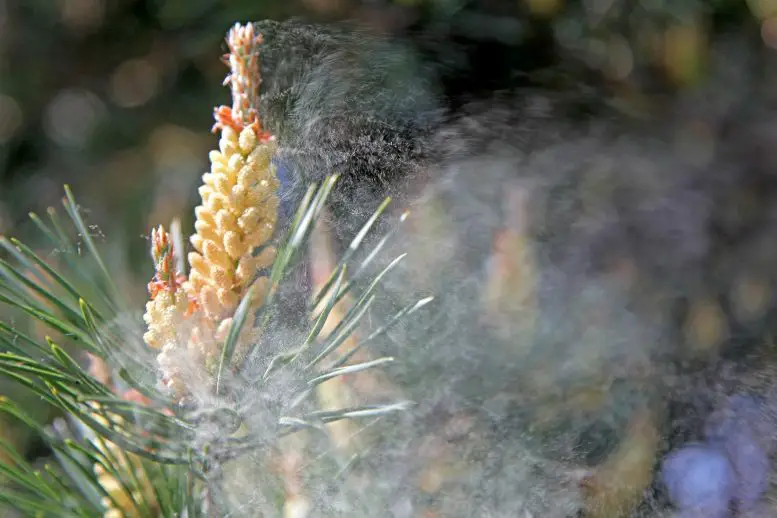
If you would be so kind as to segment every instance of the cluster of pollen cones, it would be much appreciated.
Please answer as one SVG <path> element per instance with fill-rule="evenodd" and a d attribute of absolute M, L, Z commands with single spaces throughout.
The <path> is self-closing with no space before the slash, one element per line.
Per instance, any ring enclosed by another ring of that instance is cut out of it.
<path fill-rule="evenodd" d="M 215 110 L 214 132 L 220 132 L 219 148 L 210 152 L 210 171 L 204 174 L 199 192 L 202 202 L 195 210 L 195 232 L 189 239 L 194 250 L 188 254 L 189 277 L 175 270 L 175 255 L 184 252 L 175 249 L 170 235 L 161 225 L 152 232 L 152 252 L 156 273 L 148 288 L 150 296 L 144 317 L 147 327 L 144 339 L 149 346 L 160 351 L 158 361 L 165 385 L 179 397 L 192 388 L 184 383 L 194 366 L 206 378 L 211 375 L 216 361 L 219 357 L 236 308 L 252 286 L 252 304 L 257 308 L 263 304 L 269 285 L 269 278 L 257 274 L 274 262 L 275 248 L 269 245 L 276 225 L 279 201 L 277 196 L 278 182 L 272 160 L 276 140 L 263 130 L 257 111 L 260 81 L 259 50 L 262 40 L 251 25 L 236 24 L 228 33 L 227 42 L 230 51 L 224 58 L 231 71 L 224 82 L 231 87 L 233 107 L 221 106 Z M 237 357 L 256 336 L 249 324 L 238 341 Z"/>

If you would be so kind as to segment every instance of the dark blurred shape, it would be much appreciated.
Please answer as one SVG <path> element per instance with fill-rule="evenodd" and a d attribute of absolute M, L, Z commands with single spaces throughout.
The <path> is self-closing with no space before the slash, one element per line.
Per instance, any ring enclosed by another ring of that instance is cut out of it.
<path fill-rule="evenodd" d="M 0 143 L 6 142 L 12 138 L 16 132 L 21 126 L 23 122 L 23 114 L 21 108 L 15 99 L 3 94 L 0 98 Z"/>

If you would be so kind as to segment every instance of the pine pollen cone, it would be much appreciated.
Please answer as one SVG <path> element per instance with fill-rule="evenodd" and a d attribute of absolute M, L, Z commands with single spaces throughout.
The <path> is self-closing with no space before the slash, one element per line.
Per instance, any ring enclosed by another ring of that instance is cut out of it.
<path fill-rule="evenodd" d="M 179 288 L 183 280 L 183 276 L 174 271 L 173 264 L 174 251 L 169 236 L 162 225 L 152 231 L 152 256 L 155 266 L 155 276 L 148 286 L 150 298 L 146 305 L 146 311 L 143 318 L 149 328 L 144 335 L 145 342 L 152 348 L 161 349 L 166 345 L 175 343 L 180 325 L 189 307 L 189 300 L 185 291 Z"/>
<path fill-rule="evenodd" d="M 258 114 L 259 88 L 261 81 L 258 58 L 261 35 L 255 33 L 253 25 L 236 25 L 229 31 L 227 42 L 230 52 L 225 59 L 231 70 L 224 83 L 231 86 L 233 105 L 216 107 L 214 132 L 220 132 L 219 149 L 210 152 L 210 171 L 202 175 L 203 184 L 199 189 L 201 204 L 195 208 L 195 234 L 190 237 L 194 250 L 188 254 L 189 276 L 187 280 L 173 271 L 173 252 L 169 237 L 161 227 L 154 233 L 152 251 L 157 272 L 155 279 L 149 286 L 150 297 L 145 318 L 149 328 L 144 338 L 150 346 L 161 350 L 158 360 L 166 385 L 178 393 L 184 390 L 179 354 L 184 354 L 210 371 L 209 365 L 216 357 L 220 344 L 226 338 L 235 310 L 250 288 L 254 287 L 253 309 L 263 305 L 269 286 L 269 278 L 257 274 L 274 263 L 276 249 L 269 244 L 277 222 L 279 201 L 277 194 L 279 183 L 272 160 L 276 144 L 274 138 L 262 129 Z M 188 321 L 187 337 L 177 337 L 184 319 Z"/>
<path fill-rule="evenodd" d="M 203 203 L 196 208 L 195 234 L 190 238 L 195 251 L 189 253 L 190 274 L 186 288 L 210 321 L 218 322 L 232 315 L 244 294 L 252 284 L 257 286 L 255 303 L 259 305 L 263 302 L 269 283 L 266 276 L 254 280 L 256 272 L 271 265 L 275 258 L 276 250 L 271 246 L 264 246 L 259 253 L 254 253 L 272 237 L 277 219 L 279 201 L 277 196 L 278 182 L 271 160 L 274 149 L 274 140 L 259 140 L 255 127 L 247 126 L 238 133 L 231 126 L 222 127 L 219 150 L 210 152 L 211 171 L 203 176 L 203 185 L 198 189 Z"/>
<path fill-rule="evenodd" d="M 130 453 L 125 452 L 113 443 L 106 441 L 98 444 L 98 448 L 106 459 L 106 464 L 112 465 L 117 474 L 107 470 L 99 463 L 94 465 L 94 472 L 100 485 L 107 496 L 103 497 L 101 502 L 105 509 L 102 518 L 114 518 L 142 516 L 137 504 L 141 504 L 153 511 L 158 511 L 158 505 L 152 483 L 142 465 L 140 458 Z M 137 484 L 127 484 L 125 480 L 133 480 L 133 476 Z M 116 477 L 118 473 L 122 478 Z"/>
<path fill-rule="evenodd" d="M 269 286 L 267 277 L 256 278 L 256 272 L 273 264 L 276 252 L 272 246 L 266 246 L 273 234 L 277 219 L 279 201 L 277 196 L 278 182 L 272 160 L 275 147 L 274 139 L 262 130 L 257 110 L 260 83 L 259 48 L 263 40 L 251 24 L 235 24 L 226 36 L 229 52 L 224 58 L 231 70 L 224 83 L 230 85 L 233 103 L 231 108 L 223 106 L 216 109 L 214 131 L 221 130 L 219 149 L 210 152 L 211 171 L 203 175 L 203 185 L 198 189 L 203 203 L 195 209 L 195 233 L 190 240 L 196 251 L 189 253 L 190 275 L 186 289 L 211 322 L 217 326 L 230 317 L 251 285 L 256 286 L 254 303 L 258 306 L 262 304 Z"/>
<path fill-rule="evenodd" d="M 93 466 L 93 470 L 105 494 L 101 502 L 105 509 L 102 518 L 127 517 L 142 516 L 137 505 L 141 503 L 153 512 L 158 511 L 158 504 L 153 486 L 138 456 L 123 450 L 112 442 L 105 440 L 101 440 L 93 442 L 99 451 L 98 457 L 104 458 L 105 464 L 97 463 Z M 90 414 L 98 423 L 109 428 L 124 425 L 124 420 L 121 416 L 107 412 L 98 403 L 90 401 L 87 405 L 95 410 Z M 127 484 L 127 480 L 132 480 L 134 484 Z M 105 468 L 110 465 L 111 471 Z"/>

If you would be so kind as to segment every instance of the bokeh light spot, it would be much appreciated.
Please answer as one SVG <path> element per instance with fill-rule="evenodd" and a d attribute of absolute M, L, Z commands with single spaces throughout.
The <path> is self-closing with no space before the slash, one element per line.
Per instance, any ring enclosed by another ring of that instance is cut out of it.
<path fill-rule="evenodd" d="M 53 141 L 62 146 L 69 147 L 81 147 L 85 145 L 102 117 L 104 108 L 103 104 L 96 95 L 88 91 L 75 89 L 61 91 L 48 105 L 45 120 L 46 133 Z"/>
<path fill-rule="evenodd" d="M 145 59 L 132 59 L 121 64 L 114 73 L 111 80 L 111 96 L 116 105 L 126 108 L 132 108 L 141 106 L 149 101 L 157 93 L 158 85 L 158 72 L 155 66 L 149 61 Z"/>
<path fill-rule="evenodd" d="M 105 10 L 104 0 L 60 0 L 60 14 L 63 24 L 69 29 L 77 33 L 97 28 L 101 25 L 104 16 Z"/>

